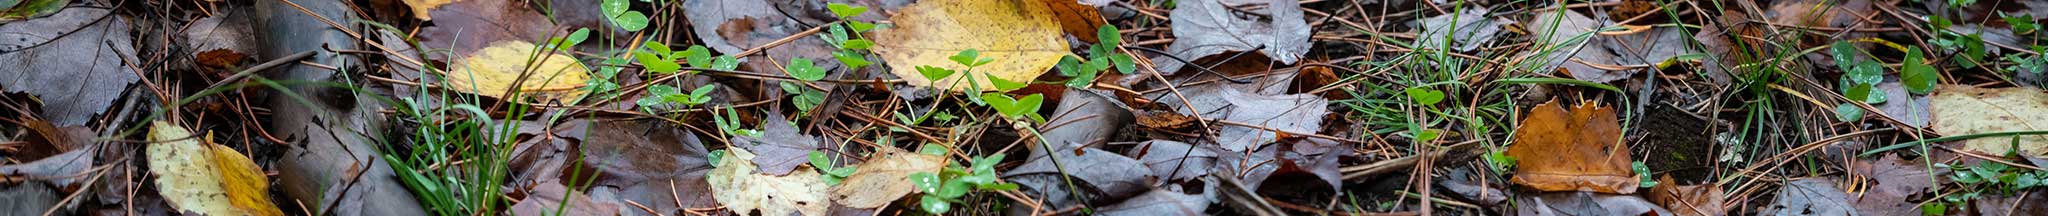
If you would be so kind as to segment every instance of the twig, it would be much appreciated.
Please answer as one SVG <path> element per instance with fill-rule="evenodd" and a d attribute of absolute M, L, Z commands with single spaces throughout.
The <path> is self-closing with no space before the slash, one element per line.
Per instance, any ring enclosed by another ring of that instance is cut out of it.
<path fill-rule="evenodd" d="M 210 85 L 206 89 L 211 89 L 220 87 L 230 83 L 236 82 L 240 79 L 253 74 L 257 72 L 285 64 L 296 62 L 297 60 L 309 57 L 313 55 L 315 51 L 303 51 L 298 53 L 275 59 L 244 69 Z"/>

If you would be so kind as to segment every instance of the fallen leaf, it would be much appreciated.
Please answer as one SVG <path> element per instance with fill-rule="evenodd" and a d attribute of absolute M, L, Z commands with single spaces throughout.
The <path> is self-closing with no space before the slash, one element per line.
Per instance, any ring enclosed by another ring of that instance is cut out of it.
<path fill-rule="evenodd" d="M 1922 160 L 1905 160 L 1892 153 L 1874 161 L 1861 159 L 1853 161 L 1850 165 L 1851 175 L 1869 178 L 1862 183 L 1867 186 L 1865 190 L 1853 197 L 1855 207 L 1859 213 L 1870 215 L 1908 215 L 1921 213 L 1919 202 L 1913 202 L 1910 198 L 1920 194 L 1933 192 L 1933 186 L 1939 184 L 1931 177 L 1928 169 Z"/>
<path fill-rule="evenodd" d="M 617 187 L 619 198 L 641 204 L 662 214 L 673 214 L 682 208 L 701 208 L 717 206 L 716 200 L 704 195 L 713 192 L 706 180 L 706 174 L 713 169 L 707 161 L 708 152 L 698 137 L 679 128 L 663 126 L 656 122 L 613 120 L 591 121 L 581 148 L 584 167 L 595 168 L 599 177 L 598 185 Z M 629 208 L 626 212 L 640 212 Z"/>
<path fill-rule="evenodd" d="M 1153 175 L 1164 177 L 1164 180 L 1175 181 L 1192 179 L 1207 175 L 1215 168 L 1219 155 L 1207 147 L 1197 147 L 1186 143 L 1168 140 L 1151 140 L 1139 144 L 1125 154 L 1135 157 L 1151 170 Z"/>
<path fill-rule="evenodd" d="M 1636 196 L 1604 194 L 1584 191 L 1574 192 L 1553 192 L 1536 195 L 1517 196 L 1514 203 L 1516 215 L 1537 216 L 1560 215 L 1672 215 L 1670 211 L 1648 201 Z"/>
<path fill-rule="evenodd" d="M 689 19 L 693 32 L 701 37 L 705 45 L 721 53 L 733 54 L 764 44 L 768 41 L 752 42 L 758 38 L 767 38 L 771 40 L 787 36 L 794 32 L 781 29 L 785 23 L 793 24 L 795 21 L 787 19 L 768 1 L 691 0 L 684 1 L 685 14 Z"/>
<path fill-rule="evenodd" d="M 269 183 L 262 169 L 240 153 L 228 147 L 211 143 L 210 138 L 195 138 L 190 131 L 167 122 L 157 121 L 151 126 L 149 139 L 152 143 L 146 150 L 150 171 L 158 176 L 156 180 L 158 190 L 172 206 L 182 211 L 213 215 L 283 215 L 268 196 Z"/>
<path fill-rule="evenodd" d="M 2031 192 L 2017 193 L 2012 194 L 1984 193 L 1983 197 L 1971 200 L 1971 204 L 1979 215 L 1992 216 L 2026 215 L 2044 212 L 2048 212 L 2048 190 L 2032 190 Z"/>
<path fill-rule="evenodd" d="M 1311 29 L 1298 2 L 1290 0 L 1269 0 L 1265 1 L 1239 0 L 1193 0 L 1178 2 L 1171 13 L 1171 29 L 1175 39 L 1167 48 L 1167 52 L 1182 59 L 1193 61 L 1209 56 L 1232 51 L 1246 52 L 1261 47 L 1257 51 L 1284 64 L 1293 64 L 1306 54 L 1311 45 L 1309 41 Z M 1157 64 L 1158 70 L 1169 75 L 1175 73 L 1188 63 L 1162 56 L 1153 59 Z M 1234 10 L 1229 8 L 1260 4 L 1267 6 L 1260 9 Z"/>
<path fill-rule="evenodd" d="M 91 176 L 87 172 L 94 164 L 94 158 L 99 152 L 98 147 L 88 147 L 83 149 L 78 149 L 24 163 L 0 166 L 0 178 L 11 179 L 18 178 L 45 181 L 51 183 L 51 185 L 69 188 Z"/>
<path fill-rule="evenodd" d="M 0 62 L 9 62 L 0 66 L 0 92 L 12 93 L 21 92 L 36 95 L 42 105 L 42 117 L 58 126 L 83 125 L 95 115 L 114 107 L 113 101 L 124 93 L 129 84 L 139 80 L 138 74 L 128 62 L 137 62 L 128 20 L 124 16 L 113 14 L 106 8 L 76 7 L 45 17 L 0 24 L 0 43 Z"/>
<path fill-rule="evenodd" d="M 594 201 L 591 197 L 580 192 L 571 191 L 566 187 L 557 182 L 547 182 L 537 186 L 527 193 L 527 197 L 512 206 L 509 211 L 511 215 L 524 216 L 547 216 L 552 215 L 571 216 L 607 216 L 620 214 L 620 206 L 613 204 L 607 204 Z M 568 205 L 564 206 L 565 201 Z"/>
<path fill-rule="evenodd" d="M 874 208 L 884 206 L 917 190 L 908 177 L 912 173 L 924 172 L 929 173 L 939 173 L 947 162 L 944 156 L 920 154 L 889 147 L 882 147 L 867 161 L 862 163 L 852 175 L 847 176 L 845 182 L 832 190 L 832 197 L 839 204 L 857 208 Z"/>
<path fill-rule="evenodd" d="M 1875 85 L 1876 89 L 1883 91 L 1884 95 L 1888 95 L 1894 98 L 1908 98 L 1911 100 L 1895 100 L 1890 102 L 1872 105 L 1877 107 L 1879 111 L 1909 126 L 1920 128 L 1926 127 L 1930 119 L 1930 115 L 1931 103 L 1928 96 L 1919 96 L 1911 94 L 1901 82 L 1895 81 L 1888 81 Z"/>
<path fill-rule="evenodd" d="M 507 40 L 526 41 L 543 40 L 551 34 L 559 36 L 568 34 L 553 24 L 547 16 L 527 7 L 526 1 L 507 1 L 471 0 L 469 1 L 458 1 L 433 9 L 429 12 L 435 17 L 434 25 L 424 27 L 417 32 L 421 50 L 450 50 L 454 52 L 426 52 L 429 57 L 450 62 L 460 62 L 456 59 L 472 56 L 474 52 Z M 525 56 L 520 57 L 522 64 Z"/>
<path fill-rule="evenodd" d="M 1036 0 L 1047 5 L 1047 7 L 1066 33 L 1087 42 L 1098 42 L 1096 33 L 1099 27 L 1108 23 L 1101 15 L 1101 12 L 1095 7 L 1084 5 L 1076 0 Z"/>
<path fill-rule="evenodd" d="M 760 123 L 765 126 L 759 137 L 745 136 L 735 136 L 731 139 L 734 147 L 743 148 L 755 153 L 759 156 L 753 158 L 752 162 L 759 167 L 761 173 L 771 175 L 786 175 L 809 161 L 807 159 L 810 152 L 820 150 L 819 138 L 801 134 L 795 126 L 778 113 L 770 113 Z"/>
<path fill-rule="evenodd" d="M 457 0 L 402 0 L 411 10 L 414 18 L 425 21 L 431 21 L 432 17 L 430 11 L 443 5 L 449 4 L 453 1 L 459 1 Z"/>
<path fill-rule="evenodd" d="M 877 43 L 873 51 L 887 61 L 892 73 L 913 85 L 960 91 L 975 89 L 990 91 L 999 89 L 990 79 L 997 78 L 1013 82 L 1031 81 L 1047 71 L 1063 57 L 1071 54 L 1056 22 L 1045 5 L 1025 0 L 931 0 L 916 3 L 902 9 L 900 13 L 891 18 L 895 27 L 876 31 L 873 36 Z M 948 58 L 969 49 L 980 51 L 982 57 L 996 59 L 991 63 L 970 69 Z M 916 70 L 916 66 L 928 66 L 964 71 L 935 81 L 928 79 Z M 962 77 L 968 77 L 967 82 L 962 82 Z"/>
<path fill-rule="evenodd" d="M 1460 168 L 1452 169 L 1437 181 L 1436 185 L 1468 200 L 1472 200 L 1483 206 L 1494 206 L 1506 202 L 1511 195 L 1504 188 L 1505 184 L 1493 184 L 1484 179 L 1498 178 L 1493 176 L 1479 177 L 1472 168 L 1481 168 L 1473 167 L 1471 168 Z"/>
<path fill-rule="evenodd" d="M 1519 160 L 1512 182 L 1543 191 L 1588 191 L 1621 194 L 1629 194 L 1635 191 L 1640 180 L 1632 171 L 1628 147 L 1621 138 L 1621 128 L 1614 110 L 1600 105 L 1595 102 L 1583 102 L 1568 111 L 1554 99 L 1530 109 L 1514 133 L 1514 144 L 1509 146 L 1507 154 Z"/>
<path fill-rule="evenodd" d="M 1075 194 L 1080 194 L 1087 201 L 1094 203 L 1105 202 L 1138 195 L 1150 190 L 1154 177 L 1149 169 L 1143 166 L 1142 162 L 1117 154 L 1094 148 L 1083 148 L 1079 149 L 1061 149 L 1048 156 L 1028 158 L 1026 163 L 1003 173 L 1004 179 L 1016 183 L 1027 194 L 1039 195 L 1049 206 L 1066 206 L 1079 203 L 1084 200 L 1074 200 Z M 1064 172 L 1081 192 L 1070 191 L 1066 181 L 1062 179 Z"/>
<path fill-rule="evenodd" d="M 808 215 L 824 215 L 830 204 L 827 198 L 827 185 L 823 182 L 818 173 L 812 170 L 797 170 L 785 176 L 776 176 L 754 173 L 755 167 L 750 161 L 757 156 L 744 149 L 730 148 L 724 157 L 706 177 L 711 188 L 712 196 L 731 211 L 742 214 L 755 214 L 769 216 L 776 216 L 797 214 Z"/>
<path fill-rule="evenodd" d="M 514 96 L 530 97 L 537 101 L 568 100 L 579 98 L 587 92 L 582 88 L 589 78 L 590 70 L 575 58 L 564 54 L 536 49 L 536 45 L 523 41 L 498 41 L 490 46 L 472 53 L 461 61 L 461 66 L 445 75 L 446 86 L 455 91 L 492 97 L 509 99 Z M 505 95 L 510 90 L 513 95 Z"/>
<path fill-rule="evenodd" d="M 1655 65 L 1680 56 L 1697 52 L 1688 47 L 1685 30 L 1677 27 L 1652 27 L 1651 29 L 1620 35 L 1601 35 L 1609 39 L 1604 41 L 1603 46 L 1614 54 L 1615 58 L 1605 63 L 1609 64 L 1627 66 L 1636 66 Z"/>
<path fill-rule="evenodd" d="M 1587 64 L 1583 60 L 1590 59 L 1596 62 L 1605 62 L 1614 55 L 1600 46 L 1602 39 L 1593 33 L 1604 25 L 1597 21 L 1572 10 L 1552 10 L 1553 11 L 1540 12 L 1524 21 L 1528 27 L 1534 30 L 1531 41 L 1537 46 L 1525 54 L 1529 59 L 1539 60 L 1536 62 L 1525 62 L 1524 66 L 1533 67 L 1534 71 L 1547 72 L 1561 69 L 1577 79 L 1595 82 L 1603 82 L 1617 80 L 1626 76 L 1609 75 L 1606 71 Z"/>
<path fill-rule="evenodd" d="M 1457 51 L 1462 52 L 1469 52 L 1492 41 L 1496 35 L 1502 31 L 1505 26 L 1514 22 L 1503 18 L 1489 18 L 1498 16 L 1490 15 L 1490 10 L 1483 7 L 1471 7 L 1451 13 L 1422 19 L 1416 21 L 1421 30 L 1416 43 L 1418 49 L 1438 50 L 1443 48 L 1447 45 Z"/>
<path fill-rule="evenodd" d="M 2048 125 L 2037 125 L 2048 121 L 2048 94 L 2032 88 L 1980 88 L 1962 85 L 1942 85 L 1930 96 L 1929 109 L 1931 119 L 1930 128 L 1942 134 L 1951 136 L 2001 132 L 2042 130 L 2048 129 Z M 1964 140 L 1961 149 L 1995 155 L 2004 155 L 2013 150 L 2014 137 L 2001 136 Z M 2048 155 L 2048 135 L 2018 136 L 2019 151 L 2036 156 Z"/>
<path fill-rule="evenodd" d="M 1198 194 L 1190 194 L 1162 189 L 1155 189 L 1119 203 L 1101 208 L 1099 215 L 1114 216 L 1124 215 L 1135 216 L 1160 215 L 1205 215 L 1210 200 Z"/>
<path fill-rule="evenodd" d="M 1776 200 L 1757 213 L 1761 215 L 1852 215 L 1856 213 L 1855 209 L 1850 206 L 1848 195 L 1836 186 L 1835 182 L 1829 180 L 1816 178 L 1802 178 L 1785 183 L 1776 196 Z"/>
<path fill-rule="evenodd" d="M 1048 101 L 1059 101 L 1052 118 L 1040 126 L 1039 131 L 1046 142 L 1057 144 L 1094 144 L 1107 142 L 1117 134 L 1122 126 L 1130 124 L 1133 120 L 1130 110 L 1115 102 L 1101 92 L 1084 89 L 1057 87 L 1059 92 L 1045 94 Z M 1044 156 L 1042 145 L 1029 145 L 1030 157 Z M 1054 148 L 1063 148 L 1066 146 L 1055 146 Z M 1051 97 L 1056 95 L 1062 97 Z"/>
<path fill-rule="evenodd" d="M 1281 134 L 1267 129 L 1277 130 L 1290 134 L 1315 134 L 1321 127 L 1322 118 L 1328 113 L 1329 100 L 1314 95 L 1304 94 L 1270 95 L 1250 93 L 1220 85 L 1202 85 L 1193 87 L 1181 88 L 1180 93 L 1190 101 L 1182 102 L 1180 97 L 1162 94 L 1151 98 L 1161 98 L 1159 102 L 1182 114 L 1230 121 L 1263 127 L 1259 128 L 1233 125 L 1218 125 L 1220 131 L 1213 141 L 1222 146 L 1224 150 L 1240 152 L 1247 151 L 1268 143 L 1278 142 Z M 1192 103 L 1193 108 L 1188 107 Z"/>
<path fill-rule="evenodd" d="M 1697 185 L 1679 186 L 1671 176 L 1667 175 L 1660 178 L 1659 182 L 1664 183 L 1650 189 L 1646 196 L 1650 201 L 1669 210 L 1679 216 L 1712 216 L 1727 215 L 1727 211 L 1721 205 L 1725 200 L 1723 193 L 1718 187 L 1711 185 Z"/>

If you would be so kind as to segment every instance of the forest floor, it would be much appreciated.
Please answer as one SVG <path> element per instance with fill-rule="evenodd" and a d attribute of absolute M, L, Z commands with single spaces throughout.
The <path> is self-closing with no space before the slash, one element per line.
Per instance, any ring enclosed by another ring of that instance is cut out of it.
<path fill-rule="evenodd" d="M 1530 1 L 1296 0 L 252 0 L 0 0 L 0 211 L 0 215 L 990 215 L 2036 215 L 2048 212 L 2048 145 L 2047 38 L 2048 0 Z"/>

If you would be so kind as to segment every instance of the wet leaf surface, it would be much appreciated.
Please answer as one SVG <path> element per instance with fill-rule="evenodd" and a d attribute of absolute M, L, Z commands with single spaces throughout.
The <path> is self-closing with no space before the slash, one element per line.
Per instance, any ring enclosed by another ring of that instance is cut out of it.
<path fill-rule="evenodd" d="M 1143 166 L 1142 162 L 1115 153 L 1093 148 L 1064 149 L 1047 156 L 1028 158 L 1024 164 L 1002 173 L 1003 179 L 1019 184 L 1025 194 L 1033 195 L 1054 206 L 1063 206 L 1077 204 L 1083 201 L 1094 203 L 1106 202 L 1138 195 L 1152 187 L 1154 177 L 1151 170 Z M 1066 181 L 1061 178 L 1063 174 L 1071 177 L 1072 182 L 1080 191 L 1071 191 Z M 1075 194 L 1079 194 L 1086 200 L 1075 200 Z"/>
<path fill-rule="evenodd" d="M 1320 129 L 1323 116 L 1328 114 L 1328 100 L 1314 95 L 1301 94 L 1269 95 L 1256 94 L 1218 85 L 1204 85 L 1180 89 L 1189 101 L 1183 103 L 1178 96 L 1162 95 L 1159 102 L 1182 114 L 1231 121 L 1262 127 L 1258 128 L 1235 125 L 1222 125 L 1213 142 L 1221 145 L 1225 150 L 1242 152 L 1251 150 L 1269 143 L 1278 142 L 1282 132 L 1290 135 L 1313 134 Z"/>
<path fill-rule="evenodd" d="M 706 158 L 709 153 L 695 135 L 673 128 L 658 126 L 648 122 L 611 120 L 592 122 L 582 150 L 585 155 L 582 162 L 598 171 L 600 178 L 598 185 L 617 188 L 619 198 L 640 204 L 662 213 L 672 213 L 682 208 L 704 208 L 718 205 L 710 196 L 703 196 L 712 192 L 704 177 L 712 168 Z"/>
<path fill-rule="evenodd" d="M 1615 111 L 1596 102 L 1582 102 L 1568 110 L 1556 99 L 1529 109 L 1514 135 L 1515 143 L 1508 148 L 1507 154 L 1519 160 L 1512 182 L 1544 191 L 1586 191 L 1627 194 L 1635 192 L 1639 181 L 1630 167 L 1631 159 L 1627 144 L 1622 143 L 1620 126 Z"/>

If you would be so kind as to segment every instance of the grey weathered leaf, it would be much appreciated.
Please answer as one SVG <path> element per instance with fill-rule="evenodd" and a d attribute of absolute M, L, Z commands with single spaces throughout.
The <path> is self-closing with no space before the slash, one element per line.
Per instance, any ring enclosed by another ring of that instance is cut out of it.
<path fill-rule="evenodd" d="M 1874 104 L 1880 111 L 1896 120 L 1913 127 L 1925 127 L 1930 119 L 1930 114 L 1929 110 L 1930 102 L 1928 96 L 1918 96 L 1910 94 L 1901 83 L 1896 80 L 1889 80 L 1875 86 L 1875 88 L 1884 92 L 1884 94 L 1895 98 L 1904 97 L 1912 100 L 1895 100 L 1891 102 L 1878 104 Z"/>
<path fill-rule="evenodd" d="M 87 172 L 96 163 L 94 158 L 99 152 L 96 146 L 73 150 L 26 163 L 0 166 L 0 176 L 6 176 L 6 178 L 21 178 L 44 181 L 48 182 L 55 186 L 70 187 L 90 176 Z"/>
<path fill-rule="evenodd" d="M 1328 113 L 1328 100 L 1314 95 L 1305 94 L 1267 95 L 1248 93 L 1235 88 L 1230 88 L 1219 85 L 1203 85 L 1179 89 L 1190 101 L 1184 103 L 1177 97 L 1166 95 L 1157 96 L 1159 102 L 1183 114 L 1255 125 L 1296 135 L 1316 133 L 1321 127 L 1322 117 Z M 1219 133 L 1213 141 L 1229 151 L 1247 151 L 1268 143 L 1277 142 L 1280 135 L 1275 132 L 1259 128 L 1221 124 Z M 1189 104 L 1194 106 L 1191 110 Z"/>
<path fill-rule="evenodd" d="M 423 28 L 418 33 L 422 49 L 452 49 L 454 56 L 441 56 L 441 53 L 429 52 L 429 56 L 444 57 L 451 62 L 464 56 L 468 56 L 470 52 L 481 49 L 494 42 L 509 40 L 528 41 L 544 41 L 551 32 L 565 32 L 550 21 L 548 17 L 530 8 L 522 1 L 458 1 L 432 10 L 435 25 Z M 555 35 L 567 35 L 563 33 Z"/>
<path fill-rule="evenodd" d="M 1614 53 L 1616 57 L 1607 63 L 1617 65 L 1650 65 L 1659 63 L 1678 56 L 1696 52 L 1689 48 L 1684 28 L 1672 27 L 1659 27 L 1631 34 L 1610 36 L 1606 37 L 1604 47 Z"/>
<path fill-rule="evenodd" d="M 1451 48 L 1461 52 L 1471 51 L 1491 41 L 1507 25 L 1512 24 L 1513 21 L 1502 18 L 1491 18 L 1489 9 L 1482 7 L 1471 7 L 1456 12 L 1417 20 L 1421 30 L 1415 45 L 1420 49 L 1440 49 L 1445 47 L 1447 38 Z"/>
<path fill-rule="evenodd" d="M 1218 158 L 1218 154 L 1209 148 L 1197 147 L 1186 143 L 1168 140 L 1151 140 L 1139 144 L 1134 148 L 1130 150 L 1125 154 L 1135 157 L 1146 165 L 1155 176 L 1161 176 L 1170 181 L 1192 179 L 1207 175 L 1215 168 Z"/>
<path fill-rule="evenodd" d="M 1777 199 L 1770 205 L 1765 207 L 1759 214 L 1764 215 L 1850 215 L 1857 211 L 1850 206 L 1848 195 L 1836 186 L 1835 182 L 1829 180 L 1817 178 L 1802 178 L 1785 183 L 1776 195 Z"/>
<path fill-rule="evenodd" d="M 1673 215 L 1670 211 L 1640 197 L 1627 195 L 1615 195 L 1581 191 L 1574 192 L 1555 192 L 1536 195 L 1528 195 L 1516 197 L 1515 207 L 1516 215 L 1529 215 L 1533 216 L 1554 215 Z M 1840 215 L 1838 214 L 1818 214 L 1822 215 Z"/>
<path fill-rule="evenodd" d="M 1110 152 L 1093 148 L 1063 149 L 1055 152 L 1050 156 L 1029 158 L 1026 163 L 1002 174 L 1004 178 L 1020 185 L 1027 194 L 1038 195 L 1047 202 L 1056 206 L 1063 206 L 1080 203 L 1072 198 L 1077 192 L 1070 191 L 1062 177 L 1062 172 L 1072 177 L 1073 182 L 1084 192 L 1079 192 L 1089 202 L 1107 202 L 1137 195 L 1150 189 L 1154 178 L 1151 171 L 1142 165 L 1142 162 Z"/>
<path fill-rule="evenodd" d="M 1525 55 L 1542 61 L 1525 63 L 1525 65 L 1538 72 L 1547 73 L 1560 67 L 1578 77 L 1585 73 L 1592 73 L 1596 71 L 1603 71 L 1570 59 L 1577 58 L 1584 59 L 1588 58 L 1597 59 L 1611 58 L 1612 54 L 1599 47 L 1599 38 L 1592 33 L 1602 27 L 1601 23 L 1577 12 L 1566 10 L 1551 10 L 1553 11 L 1540 12 L 1524 21 L 1532 31 L 1531 40 L 1536 46 Z"/>
<path fill-rule="evenodd" d="M 9 62 L 0 66 L 0 92 L 21 92 L 36 95 L 42 103 L 43 117 L 52 123 L 60 126 L 85 124 L 93 116 L 112 107 L 112 102 L 120 97 L 129 84 L 139 80 L 139 73 L 124 62 L 140 62 L 136 58 L 127 18 L 101 8 L 72 7 L 46 17 L 12 22 L 0 26 L 0 50 L 0 62 Z"/>
<path fill-rule="evenodd" d="M 1933 191 L 1932 186 L 1938 184 L 1930 175 L 1929 170 L 1922 166 L 1926 161 L 1901 159 L 1895 154 L 1890 154 L 1881 158 L 1871 159 L 1858 159 L 1850 164 L 1850 172 L 1855 176 L 1867 176 L 1871 180 L 1863 183 L 1872 186 L 1855 197 L 1851 197 L 1858 212 L 1867 215 L 1912 215 L 1920 212 L 1919 203 L 1908 201 L 1909 197 Z"/>
<path fill-rule="evenodd" d="M 756 154 L 752 162 L 758 166 L 759 172 L 770 175 L 786 175 L 797 167 L 808 162 L 808 156 L 810 152 L 819 150 L 819 138 L 801 134 L 786 118 L 777 113 L 770 113 L 762 121 L 764 128 L 759 137 L 735 136 L 731 139 L 735 146 L 746 149 Z"/>
<path fill-rule="evenodd" d="M 1175 40 L 1168 47 L 1168 52 L 1183 59 L 1191 61 L 1212 55 L 1233 51 L 1250 51 L 1262 47 L 1258 51 L 1273 59 L 1285 64 L 1291 64 L 1299 60 L 1309 49 L 1310 28 L 1297 1 L 1284 0 L 1193 0 L 1178 2 L 1171 14 L 1171 27 Z M 1153 59 L 1162 73 L 1175 73 L 1187 63 L 1163 56 Z M 1244 13 L 1229 8 L 1263 3 L 1267 7 L 1247 10 L 1258 15 Z"/>
<path fill-rule="evenodd" d="M 1098 215 L 1119 216 L 1123 215 L 1136 216 L 1159 215 L 1203 215 L 1209 204 L 1209 200 L 1201 195 L 1184 193 L 1161 189 L 1156 189 L 1113 205 L 1102 207 Z"/>
<path fill-rule="evenodd" d="M 528 197 L 513 205 L 509 211 L 511 215 L 526 216 L 542 216 L 547 215 L 600 216 L 619 215 L 621 206 L 615 204 L 603 203 L 595 201 L 591 197 L 580 192 L 571 191 L 566 187 L 557 182 L 547 182 L 537 186 L 527 193 Z"/>
<path fill-rule="evenodd" d="M 1040 130 L 1047 142 L 1058 144 L 1065 143 L 1087 145 L 1106 141 L 1117 133 L 1122 126 L 1130 124 L 1134 119 L 1128 108 L 1106 96 L 1093 90 L 1066 88 L 1064 95 L 1050 120 L 1040 126 Z M 1040 157 L 1044 155 L 1041 145 L 1030 145 L 1031 157 Z M 1068 148 L 1072 146 L 1057 146 L 1054 148 Z"/>
<path fill-rule="evenodd" d="M 582 149 L 586 155 L 582 162 L 599 172 L 599 185 L 618 187 L 618 197 L 641 204 L 664 214 L 674 214 L 678 209 L 716 206 L 717 202 L 704 195 L 710 193 L 709 185 L 705 180 L 705 174 L 712 169 L 707 160 L 708 152 L 695 135 L 672 127 L 658 126 L 653 123 L 633 121 L 598 121 L 591 124 Z M 641 211 L 621 211 L 629 213 Z"/>

